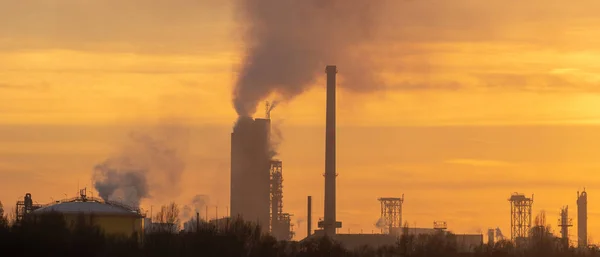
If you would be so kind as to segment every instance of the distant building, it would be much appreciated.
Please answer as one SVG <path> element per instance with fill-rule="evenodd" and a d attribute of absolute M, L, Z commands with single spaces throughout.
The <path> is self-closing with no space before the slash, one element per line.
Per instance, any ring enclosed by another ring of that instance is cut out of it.
<path fill-rule="evenodd" d="M 270 119 L 253 119 L 249 117 L 239 119 L 231 136 L 231 158 L 230 213 L 231 217 L 242 218 L 247 221 L 255 222 L 259 224 L 264 232 L 269 232 L 270 224 L 270 192 L 271 182 L 270 175 L 271 161 L 269 141 L 270 127 Z"/>
<path fill-rule="evenodd" d="M 66 220 L 68 226 L 73 227 L 83 221 L 86 225 L 91 225 L 99 227 L 104 233 L 112 235 L 132 236 L 133 234 L 141 235 L 143 231 L 143 217 L 138 211 L 114 204 L 101 202 L 94 200 L 86 200 L 78 199 L 78 200 L 67 202 L 61 202 L 34 210 L 30 215 L 37 218 L 41 215 L 55 213 L 62 214 Z"/>

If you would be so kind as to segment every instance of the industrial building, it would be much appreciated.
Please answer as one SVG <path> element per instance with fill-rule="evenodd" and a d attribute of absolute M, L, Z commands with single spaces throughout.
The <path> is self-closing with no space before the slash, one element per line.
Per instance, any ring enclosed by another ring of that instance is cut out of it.
<path fill-rule="evenodd" d="M 107 202 L 94 198 L 88 198 L 85 193 L 85 189 L 82 189 L 79 197 L 42 206 L 39 206 L 33 210 L 22 215 L 22 219 L 26 217 L 36 218 L 43 214 L 57 213 L 62 215 L 66 220 L 67 225 L 72 228 L 84 221 L 84 225 L 96 226 L 107 235 L 112 235 L 129 237 L 133 235 L 137 235 L 141 236 L 143 233 L 143 215 L 137 210 L 118 203 Z M 26 194 L 24 202 L 26 211 L 32 209 L 29 205 L 31 202 L 31 194 Z M 23 213 L 18 209 L 18 213 Z"/>
<path fill-rule="evenodd" d="M 270 108 L 268 104 L 266 118 L 260 118 L 240 117 L 231 136 L 231 175 L 230 216 L 259 224 L 263 232 L 269 232 L 279 240 L 290 240 L 294 235 L 291 222 L 292 215 L 283 211 L 283 166 L 282 161 L 273 159 L 273 153 L 270 140 Z"/>
<path fill-rule="evenodd" d="M 270 158 L 269 153 L 270 123 L 270 119 L 255 119 L 248 117 L 240 117 L 237 122 L 231 135 L 231 158 L 230 213 L 231 217 L 241 218 L 248 221 L 257 222 L 261 227 L 264 232 L 268 232 L 270 224 L 270 189 L 271 185 L 270 176 Z"/>

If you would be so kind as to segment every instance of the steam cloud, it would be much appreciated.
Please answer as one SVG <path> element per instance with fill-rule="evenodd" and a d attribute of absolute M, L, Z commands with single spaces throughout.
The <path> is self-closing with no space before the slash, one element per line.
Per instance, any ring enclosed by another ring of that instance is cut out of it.
<path fill-rule="evenodd" d="M 379 218 L 377 222 L 375 224 L 376 227 L 380 229 L 386 228 L 388 226 L 388 222 L 382 217 L 380 218 Z"/>
<path fill-rule="evenodd" d="M 197 221 L 195 215 L 198 212 L 202 218 L 203 210 L 207 206 L 209 201 L 209 197 L 205 195 L 197 195 L 193 197 L 193 198 L 190 204 L 184 206 L 181 215 L 180 220 L 183 220 L 184 222 L 183 226 L 185 231 L 193 231 L 196 229 Z M 205 219 L 209 219 L 206 216 Z"/>
<path fill-rule="evenodd" d="M 165 140 L 160 141 L 146 134 L 130 133 L 130 143 L 118 154 L 95 166 L 93 175 L 94 185 L 101 198 L 106 201 L 120 201 L 135 207 L 139 207 L 141 200 L 152 197 L 153 191 L 159 191 L 166 196 L 176 196 L 179 192 L 179 184 L 181 175 L 185 168 L 185 164 L 181 157 L 179 152 L 167 144 L 177 142 L 176 138 L 186 134 L 179 131 L 166 130 L 162 135 Z"/>
<path fill-rule="evenodd" d="M 259 102 L 272 94 L 278 95 L 282 101 L 287 101 L 300 94 L 315 82 L 316 77 L 323 73 L 326 64 L 338 64 L 344 68 L 343 80 L 340 85 L 355 91 L 368 91 L 376 89 L 382 85 L 370 67 L 372 67 L 366 54 L 360 54 L 361 47 L 372 41 L 372 32 L 376 27 L 373 19 L 384 4 L 383 0 L 236 0 L 242 19 L 241 25 L 245 26 L 245 57 L 234 88 L 233 97 L 234 106 L 239 116 L 249 117 L 255 113 Z"/>
<path fill-rule="evenodd" d="M 183 220 L 194 219 L 196 213 L 200 213 L 200 216 L 203 216 L 203 210 L 207 205 L 209 201 L 209 197 L 205 195 L 197 195 L 195 196 L 194 196 L 190 204 L 184 206 L 183 208 L 181 220 Z"/>

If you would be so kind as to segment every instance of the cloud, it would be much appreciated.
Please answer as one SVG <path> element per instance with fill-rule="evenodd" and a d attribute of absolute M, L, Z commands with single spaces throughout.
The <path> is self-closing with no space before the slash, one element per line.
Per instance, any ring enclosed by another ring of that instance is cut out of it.
<path fill-rule="evenodd" d="M 507 162 L 495 160 L 472 159 L 471 159 L 449 159 L 451 160 L 446 160 L 445 163 L 453 164 L 466 165 L 484 167 L 498 167 L 513 166 L 514 164 Z"/>
<path fill-rule="evenodd" d="M 54 47 L 52 48 L 124 49 L 135 51 L 206 51 L 234 45 L 237 37 L 233 23 L 238 17 L 233 14 L 233 0 L 175 0 L 171 1 L 149 0 L 132 0 L 124 1 L 110 0 L 98 1 L 58 0 L 38 0 L 22 1 L 0 0 L 0 48 L 9 49 Z M 388 8 L 377 15 L 386 21 L 377 32 L 381 42 L 394 43 L 500 42 L 527 43 L 561 48 L 563 44 L 573 46 L 594 45 L 594 37 L 584 36 L 593 31 L 599 19 L 595 12 L 600 6 L 599 1 L 583 0 L 574 5 L 563 0 L 550 3 L 542 0 L 518 1 L 489 0 L 484 2 L 468 0 L 421 0 L 417 1 L 388 1 Z"/>

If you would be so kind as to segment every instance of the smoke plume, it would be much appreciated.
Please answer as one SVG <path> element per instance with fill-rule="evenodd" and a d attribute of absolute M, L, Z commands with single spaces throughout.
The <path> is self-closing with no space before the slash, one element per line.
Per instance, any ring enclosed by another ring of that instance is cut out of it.
<path fill-rule="evenodd" d="M 281 130 L 281 122 L 283 122 L 279 119 L 278 118 L 278 122 L 271 121 L 271 125 L 269 143 L 269 154 L 268 152 L 270 159 L 271 159 L 275 158 L 279 153 L 279 149 L 280 145 L 283 140 L 283 136 Z"/>
<path fill-rule="evenodd" d="M 119 201 L 138 208 L 142 199 L 153 197 L 153 193 L 159 192 L 163 196 L 176 197 L 179 193 L 179 187 L 181 175 L 185 168 L 185 163 L 180 155 L 182 154 L 180 150 L 186 150 L 180 143 L 188 140 L 176 140 L 186 136 L 185 131 L 175 131 L 170 127 L 161 128 L 160 133 L 153 137 L 144 133 L 130 133 L 128 143 L 118 153 L 95 166 L 93 175 L 94 185 L 101 198 L 106 201 Z"/>
<path fill-rule="evenodd" d="M 209 202 L 209 197 L 206 195 L 195 195 L 189 204 L 184 206 L 181 215 L 180 220 L 184 221 L 183 227 L 185 231 L 195 231 L 197 226 L 196 213 L 199 213 L 200 217 L 206 216 L 203 211 Z M 208 217 L 204 217 L 205 220 L 208 220 Z"/>
<path fill-rule="evenodd" d="M 195 219 L 195 214 L 200 212 L 200 216 L 205 216 L 203 212 L 203 211 L 208 204 L 210 198 L 206 195 L 197 195 L 193 197 L 193 198 L 190 202 L 190 203 L 184 206 L 182 214 L 181 219 L 182 220 L 186 221 L 191 219 Z"/>
<path fill-rule="evenodd" d="M 259 102 L 272 94 L 279 96 L 282 101 L 287 101 L 300 94 L 315 82 L 316 77 L 324 73 L 324 67 L 328 64 L 336 64 L 344 71 L 340 85 L 353 91 L 368 91 L 376 89 L 382 85 L 373 71 L 372 66 L 367 54 L 361 54 L 361 48 L 372 41 L 372 32 L 376 27 L 374 18 L 384 5 L 384 0 L 235 0 L 241 16 L 240 24 L 244 30 L 245 56 L 235 84 L 233 95 L 234 106 L 239 116 L 249 117 L 255 113 Z"/>
<path fill-rule="evenodd" d="M 388 225 L 387 221 L 382 217 L 378 219 L 378 220 L 375 224 L 376 227 L 380 229 L 386 228 Z"/>

